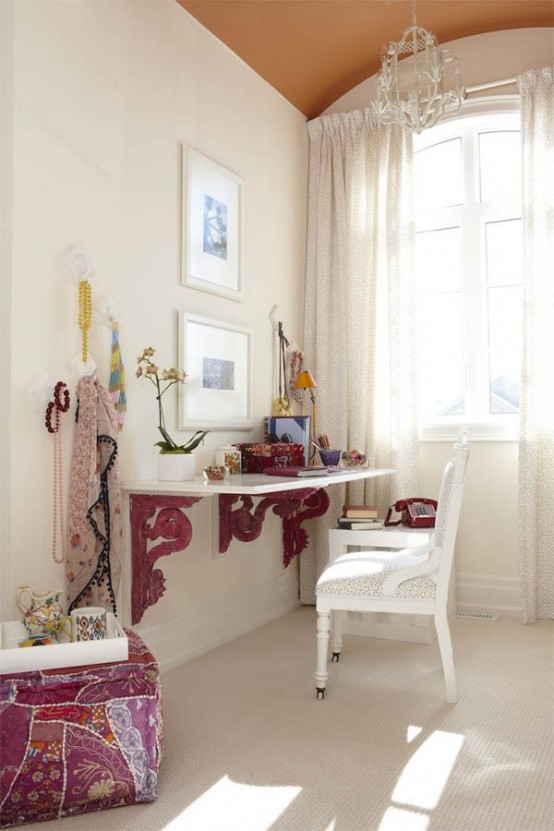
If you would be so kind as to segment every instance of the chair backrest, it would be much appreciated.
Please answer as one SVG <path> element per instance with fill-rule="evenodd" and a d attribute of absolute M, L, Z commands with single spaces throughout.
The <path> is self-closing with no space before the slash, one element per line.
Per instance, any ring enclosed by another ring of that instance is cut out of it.
<path fill-rule="evenodd" d="M 437 572 L 437 601 L 446 598 L 453 561 L 455 544 L 460 514 L 464 480 L 469 454 L 468 430 L 464 427 L 460 432 L 454 448 L 452 457 L 445 466 L 438 498 L 438 506 L 433 541 L 437 549 L 441 551 Z"/>

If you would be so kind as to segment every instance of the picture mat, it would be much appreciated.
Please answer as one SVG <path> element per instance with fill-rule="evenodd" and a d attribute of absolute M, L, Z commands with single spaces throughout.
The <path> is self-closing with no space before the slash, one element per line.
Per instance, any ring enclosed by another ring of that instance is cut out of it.
<path fill-rule="evenodd" d="M 212 429 L 250 429 L 252 425 L 251 387 L 252 333 L 249 329 L 182 313 L 180 325 L 180 363 L 188 374 L 186 383 L 180 387 L 179 428 Z"/>
<path fill-rule="evenodd" d="M 186 173 L 183 178 L 183 230 L 183 240 L 186 247 L 186 254 L 183 258 L 183 283 L 201 289 L 237 300 L 243 300 L 242 270 L 243 198 L 243 180 L 216 163 L 187 147 L 183 147 L 183 169 Z M 205 195 L 226 207 L 227 234 L 226 257 L 222 258 L 204 251 Z"/>

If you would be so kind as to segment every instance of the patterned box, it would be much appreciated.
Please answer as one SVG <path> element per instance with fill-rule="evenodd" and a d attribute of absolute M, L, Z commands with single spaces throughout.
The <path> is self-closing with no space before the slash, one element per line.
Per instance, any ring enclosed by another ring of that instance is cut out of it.
<path fill-rule="evenodd" d="M 300 444 L 290 443 L 269 443 L 262 442 L 253 444 L 243 443 L 236 444 L 242 455 L 242 473 L 263 473 L 264 469 L 271 466 L 277 467 L 296 466 L 301 466 L 305 464 L 304 446 Z"/>

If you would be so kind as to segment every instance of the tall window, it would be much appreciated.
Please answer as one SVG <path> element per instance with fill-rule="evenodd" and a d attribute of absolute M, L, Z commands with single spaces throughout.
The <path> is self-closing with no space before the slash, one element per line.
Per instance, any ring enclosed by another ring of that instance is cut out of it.
<path fill-rule="evenodd" d="M 522 255 L 519 115 L 504 112 L 457 119 L 424 132 L 415 141 L 416 243 L 418 294 L 418 323 L 420 354 L 420 408 L 422 425 L 432 434 L 433 429 L 462 423 L 482 426 L 491 435 L 500 434 L 502 427 L 516 427 L 519 408 L 519 388 L 522 306 Z"/>

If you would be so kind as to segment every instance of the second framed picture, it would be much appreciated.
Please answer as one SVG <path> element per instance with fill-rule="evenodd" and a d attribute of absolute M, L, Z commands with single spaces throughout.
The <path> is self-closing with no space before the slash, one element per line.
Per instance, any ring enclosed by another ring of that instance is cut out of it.
<path fill-rule="evenodd" d="M 242 178 L 194 150 L 183 144 L 183 178 L 182 211 L 183 221 L 182 284 L 240 301 L 244 298 L 243 276 L 244 183 Z"/>
<path fill-rule="evenodd" d="M 251 377 L 252 373 L 252 330 L 247 328 L 182 312 L 180 316 L 179 335 L 179 365 L 184 367 L 188 375 L 186 383 L 179 387 L 179 429 L 228 430 L 247 430 L 253 426 Z"/>

